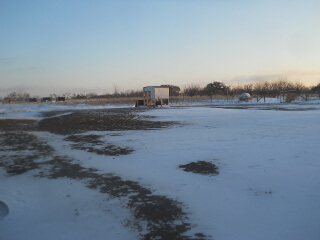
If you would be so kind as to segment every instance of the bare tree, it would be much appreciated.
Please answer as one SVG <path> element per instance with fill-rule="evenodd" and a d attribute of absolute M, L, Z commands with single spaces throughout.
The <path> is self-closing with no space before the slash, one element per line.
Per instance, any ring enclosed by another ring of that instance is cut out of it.
<path fill-rule="evenodd" d="M 203 93 L 208 96 L 210 96 L 212 102 L 212 96 L 218 93 L 225 93 L 225 92 L 227 88 L 225 84 L 221 82 L 215 82 L 207 84 L 207 86 L 203 89 Z"/>
<path fill-rule="evenodd" d="M 53 94 L 55 93 L 49 95 L 51 99 L 55 99 L 54 100 L 57 98 L 57 94 Z"/>
<path fill-rule="evenodd" d="M 20 91 L 19 90 L 17 94 L 18 100 L 22 101 L 26 101 L 30 98 L 30 94 L 25 92 L 21 90 Z"/>
<path fill-rule="evenodd" d="M 189 85 L 191 86 L 187 86 L 184 90 L 184 93 L 188 96 L 192 97 L 196 96 L 199 92 L 200 91 L 200 87 L 195 85 Z"/>
<path fill-rule="evenodd" d="M 306 86 L 299 82 L 297 82 L 293 84 L 294 89 L 298 92 L 296 93 L 299 93 L 306 92 L 308 89 Z"/>
<path fill-rule="evenodd" d="M 266 94 L 269 93 L 270 95 L 271 84 L 267 81 L 257 81 L 259 82 L 255 82 L 253 86 L 253 91 L 256 95 L 257 101 L 258 101 L 263 97 L 265 102 Z"/>
<path fill-rule="evenodd" d="M 120 94 L 119 87 L 118 88 L 117 84 L 113 83 L 113 88 L 114 92 L 113 90 L 113 96 L 116 97 L 120 95 L 119 92 Z"/>
<path fill-rule="evenodd" d="M 63 93 L 62 96 L 66 97 L 67 99 L 70 98 L 71 94 L 70 92 L 65 92 L 67 93 Z"/>
<path fill-rule="evenodd" d="M 243 87 L 244 92 L 249 93 L 251 95 L 253 91 L 253 84 L 251 83 L 247 83 L 249 84 L 244 84 Z"/>
<path fill-rule="evenodd" d="M 275 94 L 279 96 L 281 92 L 285 91 L 294 90 L 294 85 L 285 78 L 281 78 L 283 79 L 279 79 L 273 83 L 271 83 L 275 85 L 274 86 Z"/>
<path fill-rule="evenodd" d="M 6 98 L 7 99 L 10 101 L 26 101 L 30 98 L 30 94 L 25 92 L 21 90 L 17 92 L 15 92 L 15 91 L 8 94 Z"/>
<path fill-rule="evenodd" d="M 9 102 L 14 101 L 18 100 L 17 99 L 17 93 L 16 92 L 12 92 L 8 94 L 7 95 L 6 100 L 7 98 Z"/>
<path fill-rule="evenodd" d="M 318 85 L 311 88 L 311 92 L 318 94 L 319 100 L 320 98 L 320 82 Z"/>
<path fill-rule="evenodd" d="M 88 98 L 96 98 L 98 95 L 94 92 L 90 93 L 88 93 L 85 95 L 87 99 Z"/>
<path fill-rule="evenodd" d="M 232 86 L 228 87 L 228 93 L 232 96 L 239 94 L 241 94 L 243 91 L 243 87 L 239 84 L 235 86 Z"/>
<path fill-rule="evenodd" d="M 160 86 L 169 87 L 169 95 L 172 96 L 179 96 L 180 92 L 180 87 L 172 85 L 162 85 Z"/>

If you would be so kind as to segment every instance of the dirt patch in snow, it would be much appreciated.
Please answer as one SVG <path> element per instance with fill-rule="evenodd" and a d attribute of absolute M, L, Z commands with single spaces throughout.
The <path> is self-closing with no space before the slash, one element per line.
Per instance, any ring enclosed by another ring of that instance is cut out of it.
<path fill-rule="evenodd" d="M 81 165 L 73 163 L 72 160 L 64 157 L 56 157 L 55 159 L 44 163 L 44 169 L 38 176 L 56 179 L 61 178 L 79 179 L 83 180 L 88 188 L 95 189 L 114 198 L 118 198 L 123 200 L 123 207 L 127 208 L 132 212 L 134 219 L 128 221 L 128 226 L 134 226 L 139 232 L 144 232 L 141 236 L 142 240 L 163 239 L 190 240 L 199 240 L 210 239 L 210 236 L 198 233 L 192 237 L 184 234 L 191 229 L 191 225 L 188 221 L 188 215 L 183 208 L 183 203 L 162 195 L 155 195 L 153 190 L 143 187 L 137 182 L 123 179 L 120 177 L 110 173 L 100 174 L 97 169 L 93 169 L 83 168 Z M 146 225 L 146 229 L 143 227 Z"/>
<path fill-rule="evenodd" d="M 65 140 L 73 142 L 74 143 L 70 146 L 74 149 L 83 150 L 88 152 L 92 152 L 101 155 L 106 155 L 113 156 L 126 155 L 130 154 L 134 150 L 127 147 L 121 147 L 114 145 L 115 144 L 105 142 L 99 139 L 103 136 L 98 135 L 94 135 L 90 134 L 92 135 L 71 135 L 65 138 Z"/>
<path fill-rule="evenodd" d="M 95 189 L 114 198 L 123 199 L 123 207 L 127 208 L 133 213 L 133 220 L 129 220 L 134 227 L 145 234 L 141 234 L 141 239 L 147 240 L 156 239 L 172 239 L 183 240 L 194 239 L 192 240 L 208 239 L 208 237 L 190 236 L 184 234 L 191 229 L 191 225 L 188 221 L 187 213 L 184 211 L 182 203 L 178 201 L 162 195 L 155 195 L 153 190 L 143 187 L 137 182 L 123 179 L 120 177 L 110 173 L 101 173 L 96 169 L 83 167 L 67 156 L 62 156 L 56 155 L 48 145 L 47 149 L 51 151 L 52 156 L 49 160 L 45 160 L 48 154 L 43 149 L 44 144 L 38 138 L 33 141 L 39 143 L 39 149 L 36 145 L 29 149 L 31 155 L 25 155 L 23 151 L 29 147 L 20 148 L 21 143 L 24 138 L 19 140 L 14 142 L 10 149 L 19 149 L 16 155 L 10 155 L 0 159 L 0 166 L 4 168 L 9 175 L 15 175 L 24 174 L 31 171 L 32 176 L 52 179 L 65 178 L 80 180 L 90 189 Z M 27 133 L 14 135 L 18 137 L 22 135 L 27 135 Z M 28 136 L 29 139 L 34 137 Z M 143 226 L 147 226 L 146 230 Z"/>
<path fill-rule="evenodd" d="M 0 134 L 0 167 L 4 167 L 9 175 L 17 175 L 25 173 L 31 170 L 38 169 L 39 167 L 39 162 L 37 161 L 40 156 L 44 159 L 48 158 L 53 154 L 54 150 L 51 146 L 41 141 L 35 136 L 26 132 L 9 132 Z"/>
<path fill-rule="evenodd" d="M 36 126 L 34 122 L 29 122 L 29 128 L 14 128 L 14 123 L 7 129 L 3 127 L 4 132 L 0 134 L 0 166 L 10 175 L 28 174 L 31 176 L 51 179 L 66 178 L 81 181 L 88 188 L 97 190 L 108 197 L 119 199 L 119 204 L 132 212 L 132 219 L 127 220 L 127 225 L 136 229 L 140 234 L 140 239 L 146 240 L 161 239 L 192 240 L 198 240 L 211 239 L 211 237 L 200 233 L 191 236 L 186 233 L 193 228 L 188 219 L 188 215 L 182 202 L 163 195 L 157 195 L 154 190 L 144 187 L 138 182 L 124 179 L 112 173 L 101 173 L 98 169 L 86 168 L 71 157 L 59 155 L 51 146 L 32 132 L 34 130 L 48 131 L 56 134 L 67 135 L 65 140 L 73 142 L 73 147 L 79 149 L 100 154 L 99 150 L 105 149 L 105 144 L 100 135 L 77 135 L 89 131 L 142 130 L 157 129 L 170 126 L 175 123 L 169 122 L 146 121 L 139 116 L 135 116 L 133 111 L 123 110 L 86 110 L 73 112 L 67 115 L 60 112 L 56 115 L 52 113 L 46 113 L 51 116 L 41 121 Z M 133 150 L 113 147 L 102 154 L 113 155 L 128 154 Z M 19 125 L 23 122 L 15 122 Z"/>
<path fill-rule="evenodd" d="M 0 201 L 0 219 L 4 217 L 9 214 L 9 207 L 4 202 Z"/>
<path fill-rule="evenodd" d="M 198 161 L 196 162 L 192 162 L 188 164 L 183 165 L 179 165 L 179 168 L 182 168 L 184 171 L 189 172 L 205 175 L 217 175 L 219 174 L 218 167 L 214 164 L 210 162 L 202 161 Z"/>
<path fill-rule="evenodd" d="M 61 116 L 46 118 L 38 122 L 38 129 L 42 131 L 46 131 L 57 134 L 64 135 L 78 134 L 90 131 L 114 131 L 137 130 L 153 130 L 167 127 L 178 123 L 170 122 L 150 121 L 141 116 L 138 116 L 134 113 L 142 111 L 129 108 L 127 109 L 102 109 L 78 110 L 66 115 L 61 115 L 61 111 L 57 113 Z M 47 116 L 49 113 L 45 113 Z M 53 113 L 50 114 L 52 117 Z"/>
<path fill-rule="evenodd" d="M 123 179 L 120 177 L 110 173 L 100 174 L 97 169 L 85 168 L 79 164 L 75 164 L 72 160 L 65 157 L 56 157 L 51 161 L 43 163 L 44 168 L 37 176 L 50 178 L 54 179 L 61 178 L 79 179 L 83 180 L 88 188 L 99 190 L 102 193 L 115 198 L 123 199 L 123 207 L 127 208 L 132 212 L 134 219 L 126 221 L 129 226 L 134 226 L 139 232 L 144 232 L 141 236 L 142 240 L 163 239 L 190 240 L 201 240 L 210 239 L 210 237 L 203 234 L 198 233 L 193 236 L 189 236 L 184 234 L 191 229 L 191 225 L 188 221 L 188 215 L 184 210 L 183 203 L 162 195 L 155 195 L 153 190 L 143 187 L 137 182 Z M 146 225 L 146 229 L 143 227 Z"/>
<path fill-rule="evenodd" d="M 30 131 L 35 130 L 36 125 L 36 121 L 35 120 L 17 119 L 0 119 L 0 132 L 15 131 Z"/>

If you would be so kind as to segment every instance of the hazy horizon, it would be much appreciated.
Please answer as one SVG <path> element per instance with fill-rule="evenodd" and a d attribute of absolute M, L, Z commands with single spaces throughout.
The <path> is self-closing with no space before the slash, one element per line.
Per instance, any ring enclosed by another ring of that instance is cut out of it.
<path fill-rule="evenodd" d="M 188 85 L 195 84 L 202 86 L 214 81 L 219 81 L 230 84 L 285 78 L 293 82 L 301 82 L 308 86 L 320 83 L 320 33 L 318 29 L 320 25 L 320 2 L 315 0 L 299 1 L 201 1 L 177 0 L 167 1 L 145 0 L 93 1 L 69 0 L 45 1 L 37 0 L 21 1 L 2 0 L 0 4 L 0 28 L 2 35 L 0 39 L 0 96 L 4 97 L 9 92 L 22 90 L 34 95 L 44 96 L 54 92 L 58 94 L 68 92 L 82 93 L 95 92 L 99 94 L 113 91 L 115 84 L 120 91 L 141 89 L 148 85 L 172 84 L 183 88 Z"/>

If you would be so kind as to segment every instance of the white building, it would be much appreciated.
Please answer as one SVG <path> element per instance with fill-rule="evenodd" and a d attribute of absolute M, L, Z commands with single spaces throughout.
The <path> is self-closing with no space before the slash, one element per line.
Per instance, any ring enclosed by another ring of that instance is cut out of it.
<path fill-rule="evenodd" d="M 169 103 L 169 87 L 161 86 L 148 86 L 143 88 L 144 95 L 144 99 L 136 101 L 136 107 L 139 106 L 149 106 L 168 105 Z"/>

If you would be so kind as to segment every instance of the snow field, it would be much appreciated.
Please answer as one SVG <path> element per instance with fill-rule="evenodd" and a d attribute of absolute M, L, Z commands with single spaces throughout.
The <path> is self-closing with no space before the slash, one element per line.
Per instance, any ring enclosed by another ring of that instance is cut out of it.
<path fill-rule="evenodd" d="M 119 146 L 130 147 L 135 150 L 132 154 L 121 156 L 102 156 L 79 150 L 71 150 L 69 142 L 63 141 L 63 137 L 45 133 L 36 133 L 40 137 L 47 140 L 61 154 L 65 153 L 81 162 L 82 167 L 95 167 L 103 172 L 114 173 L 124 179 L 136 181 L 154 190 L 156 194 L 162 194 L 183 202 L 190 215 L 190 221 L 197 226 L 192 229 L 192 233 L 201 232 L 208 234 L 219 240 L 250 239 L 298 240 L 303 239 L 315 240 L 320 239 L 320 173 L 320 146 L 320 111 L 292 111 L 220 109 L 208 107 L 175 108 L 153 109 L 140 114 L 144 115 L 157 116 L 156 121 L 177 121 L 182 123 L 166 129 L 145 131 L 95 132 L 85 133 L 103 135 L 105 140 Z M 128 210 L 121 208 L 115 199 L 108 201 L 96 191 L 85 188 L 83 183 L 66 179 L 49 180 L 36 178 L 26 175 L 5 178 L 1 169 L 0 199 L 10 207 L 10 214 L 0 221 L 0 239 L 92 239 L 137 239 L 137 235 L 121 224 L 126 219 L 130 218 Z M 219 167 L 220 174 L 216 176 L 205 176 L 185 172 L 177 166 L 198 160 L 211 161 Z"/>
<path fill-rule="evenodd" d="M 107 233 L 109 239 L 135 239 L 137 235 L 128 228 L 124 228 L 121 222 L 124 217 L 129 217 L 127 212 L 117 206 L 116 200 L 108 200 L 97 192 L 84 187 L 83 183 L 66 179 L 59 179 L 51 180 L 35 178 L 28 176 L 16 176 L 13 177 L 1 179 L 2 186 L 6 186 L 6 188 L 0 188 L 0 195 L 2 200 L 8 204 L 10 208 L 9 213 L 5 218 L 0 220 L 0 239 L 8 240 L 27 239 L 40 240 L 45 239 L 52 240 L 61 239 L 65 240 L 74 239 L 84 240 L 93 239 L 105 239 Z"/>
<path fill-rule="evenodd" d="M 299 239 L 303 238 L 312 239 L 318 239 L 320 233 L 318 226 L 320 211 L 319 205 L 320 195 L 318 189 L 320 185 L 319 169 L 320 165 L 318 157 L 320 153 L 319 144 L 319 111 L 298 112 L 276 111 L 234 110 L 207 108 L 188 108 L 184 109 L 162 109 L 150 111 L 150 115 L 158 116 L 160 120 L 181 121 L 189 123 L 183 126 L 176 126 L 169 129 L 139 132 L 127 132 L 122 136 L 114 137 L 116 142 L 131 146 L 136 150 L 133 154 L 120 157 L 107 163 L 102 159 L 95 161 L 99 169 L 112 170 L 124 178 L 135 179 L 157 190 L 157 193 L 179 199 L 184 202 L 190 211 L 192 222 L 199 226 L 194 229 L 209 234 L 218 239 Z M 211 161 L 219 166 L 220 172 L 219 176 L 209 177 L 184 172 L 176 167 L 179 165 L 200 160 Z"/>

